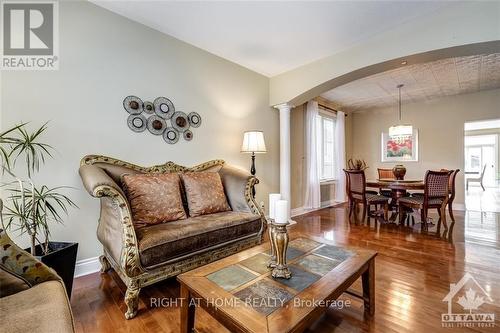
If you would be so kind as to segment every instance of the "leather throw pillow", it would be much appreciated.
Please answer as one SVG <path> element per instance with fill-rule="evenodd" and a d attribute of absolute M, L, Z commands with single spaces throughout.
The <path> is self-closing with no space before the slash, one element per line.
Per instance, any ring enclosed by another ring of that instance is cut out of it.
<path fill-rule="evenodd" d="M 181 175 L 186 195 L 189 211 L 189 215 L 192 217 L 220 212 L 229 211 L 231 209 L 227 201 L 221 179 L 219 174 L 215 172 L 193 172 L 189 173 L 185 173 Z"/>
<path fill-rule="evenodd" d="M 176 173 L 164 173 L 162 174 L 127 174 L 122 176 L 122 184 L 130 204 L 134 226 L 139 227 L 183 219 L 187 217 L 182 201 L 180 183 L 180 176 Z"/>

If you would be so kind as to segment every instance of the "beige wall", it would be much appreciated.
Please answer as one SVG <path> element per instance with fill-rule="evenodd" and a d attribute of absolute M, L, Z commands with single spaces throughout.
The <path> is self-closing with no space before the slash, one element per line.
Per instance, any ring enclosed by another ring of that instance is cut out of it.
<path fill-rule="evenodd" d="M 463 172 L 464 166 L 464 122 L 471 121 L 498 118 L 500 111 L 500 90 L 491 90 L 477 93 L 448 97 L 423 103 L 402 104 L 403 122 L 411 124 L 419 130 L 419 162 L 403 162 L 407 169 L 407 179 L 422 179 L 427 169 L 452 168 L 458 168 L 462 170 L 457 180 L 457 204 L 464 204 L 464 198 Z M 391 167 L 397 163 L 381 163 L 381 133 L 397 121 L 397 112 L 396 104 L 394 108 L 374 109 L 353 114 L 352 133 L 352 157 L 365 159 L 369 167 L 367 171 L 367 178 L 376 178 L 377 167 Z"/>
<path fill-rule="evenodd" d="M 162 163 L 170 160 L 186 165 L 192 165 L 211 159 L 220 158 L 249 170 L 251 156 L 239 153 L 243 131 L 253 129 L 264 130 L 268 153 L 257 155 L 257 172 L 261 182 L 257 188 L 257 200 L 266 200 L 267 193 L 279 191 L 279 137 L 278 112 L 269 108 L 269 82 L 268 78 L 84 1 L 72 2 L 60 2 L 60 69 L 56 71 L 3 72 L 1 79 L 1 127 L 6 128 L 22 121 L 29 121 L 36 127 L 49 120 L 49 129 L 43 139 L 56 148 L 57 152 L 35 180 L 52 186 L 67 185 L 75 188 L 70 195 L 81 208 L 71 210 L 64 226 L 53 226 L 53 239 L 79 242 L 79 260 L 100 255 L 101 248 L 95 236 L 100 203 L 84 191 L 78 173 L 80 158 L 87 154 L 104 154 L 143 165 Z M 170 98 L 179 110 L 199 112 L 204 120 L 201 127 L 193 130 L 194 138 L 190 143 L 181 139 L 176 145 L 166 144 L 161 138 L 147 133 L 134 133 L 126 125 L 127 114 L 122 107 L 122 99 L 128 95 L 136 95 L 149 101 L 160 95 Z"/>

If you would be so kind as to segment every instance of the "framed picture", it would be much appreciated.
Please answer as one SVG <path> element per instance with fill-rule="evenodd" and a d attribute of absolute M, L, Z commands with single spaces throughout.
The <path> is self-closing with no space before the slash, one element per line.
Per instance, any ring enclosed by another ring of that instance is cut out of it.
<path fill-rule="evenodd" d="M 382 133 L 381 138 L 381 150 L 382 154 L 381 158 L 382 162 L 395 162 L 414 161 L 418 161 L 418 130 L 414 128 L 413 135 L 402 142 L 398 142 L 389 137 L 388 133 Z"/>

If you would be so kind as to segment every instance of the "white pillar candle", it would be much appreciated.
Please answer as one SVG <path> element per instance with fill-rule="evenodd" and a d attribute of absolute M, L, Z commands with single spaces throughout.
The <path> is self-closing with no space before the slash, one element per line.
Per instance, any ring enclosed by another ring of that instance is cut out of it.
<path fill-rule="evenodd" d="M 275 207 L 276 201 L 280 200 L 281 198 L 281 194 L 279 193 L 272 193 L 270 194 L 269 195 L 269 216 L 271 219 L 275 219 L 276 214 L 275 213 Z"/>
<path fill-rule="evenodd" d="M 275 218 L 275 222 L 283 224 L 288 222 L 288 201 L 286 200 L 278 200 L 275 205 L 275 214 L 276 214 Z"/>

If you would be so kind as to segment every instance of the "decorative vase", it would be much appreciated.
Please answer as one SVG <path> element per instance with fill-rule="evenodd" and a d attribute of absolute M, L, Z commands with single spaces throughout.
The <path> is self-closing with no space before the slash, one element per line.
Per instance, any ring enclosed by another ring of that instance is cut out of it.
<path fill-rule="evenodd" d="M 404 165 L 396 165 L 392 170 L 394 175 L 397 180 L 403 180 L 406 173 L 406 169 Z"/>

